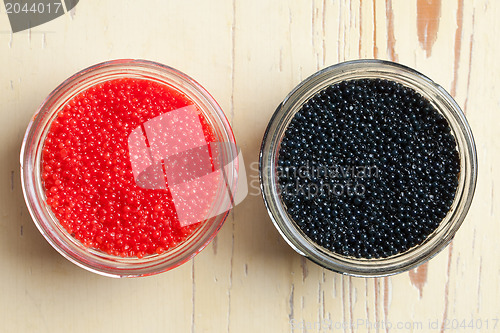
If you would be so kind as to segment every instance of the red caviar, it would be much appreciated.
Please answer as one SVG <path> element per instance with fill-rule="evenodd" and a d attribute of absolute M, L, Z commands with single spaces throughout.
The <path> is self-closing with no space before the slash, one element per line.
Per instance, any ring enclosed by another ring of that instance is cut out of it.
<path fill-rule="evenodd" d="M 163 252 L 182 242 L 203 223 L 180 224 L 170 188 L 145 188 L 138 185 L 134 176 L 128 139 L 134 129 L 141 128 L 145 122 L 174 110 L 189 106 L 193 107 L 199 118 L 206 143 L 215 142 L 214 132 L 194 102 L 184 94 L 168 86 L 150 80 L 126 78 L 113 80 L 91 87 L 70 100 L 60 112 L 52 123 L 44 143 L 42 159 L 42 179 L 45 189 L 46 201 L 59 222 L 67 231 L 84 245 L 116 256 L 141 258 L 145 255 Z"/>

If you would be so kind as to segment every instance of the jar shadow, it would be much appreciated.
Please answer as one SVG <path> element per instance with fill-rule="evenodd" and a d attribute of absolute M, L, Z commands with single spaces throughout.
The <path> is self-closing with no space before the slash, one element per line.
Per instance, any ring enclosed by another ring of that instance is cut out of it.
<path fill-rule="evenodd" d="M 3 148 L 0 153 L 0 158 L 4 162 L 0 169 L 3 169 L 3 175 L 9 174 L 8 181 L 4 183 L 0 192 L 0 209 L 4 214 L 0 227 L 2 231 L 0 234 L 0 250 L 3 254 L 3 259 L 7 261 L 9 267 L 33 274 L 36 274 L 35 270 L 45 270 L 56 271 L 67 273 L 72 265 L 56 252 L 44 238 L 35 225 L 30 215 L 24 199 L 20 175 L 19 156 L 21 148 L 21 139 L 5 142 Z"/>

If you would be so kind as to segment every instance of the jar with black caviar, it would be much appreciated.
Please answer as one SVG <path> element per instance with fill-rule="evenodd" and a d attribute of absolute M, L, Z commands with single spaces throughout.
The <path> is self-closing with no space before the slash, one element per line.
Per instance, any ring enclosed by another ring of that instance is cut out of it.
<path fill-rule="evenodd" d="M 476 150 L 471 130 L 460 107 L 444 89 L 425 76 L 410 68 L 394 63 L 376 60 L 361 60 L 342 63 L 319 71 L 298 85 L 277 108 L 265 133 L 260 154 L 260 178 L 263 197 L 271 219 L 282 236 L 294 250 L 318 264 L 333 271 L 356 276 L 385 276 L 408 270 L 432 258 L 450 242 L 465 218 L 473 197 L 477 175 L 477 161 Z"/>

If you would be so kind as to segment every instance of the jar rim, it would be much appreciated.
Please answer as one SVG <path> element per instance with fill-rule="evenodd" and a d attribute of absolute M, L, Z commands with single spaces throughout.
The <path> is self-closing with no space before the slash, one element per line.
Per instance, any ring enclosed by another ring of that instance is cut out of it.
<path fill-rule="evenodd" d="M 71 239 L 65 230 L 61 232 L 61 227 L 53 216 L 49 218 L 50 210 L 40 195 L 40 151 L 46 135 L 52 121 L 67 102 L 79 93 L 97 84 L 120 78 L 138 78 L 158 81 L 180 91 L 193 101 L 204 115 L 208 118 L 217 138 L 229 143 L 221 148 L 220 159 L 224 161 L 237 161 L 236 143 L 232 129 L 222 109 L 208 91 L 192 78 L 176 69 L 153 61 L 138 59 L 117 59 L 96 64 L 79 71 L 62 82 L 47 96 L 35 113 L 27 127 L 20 153 L 21 180 L 24 198 L 33 221 L 46 240 L 62 255 L 68 260 L 85 269 L 101 275 L 113 277 L 136 277 L 157 274 L 176 267 L 191 259 L 208 245 L 222 226 L 230 210 L 209 218 L 182 243 L 160 255 L 146 256 L 142 258 L 124 258 L 105 254 L 77 244 L 76 239 Z M 237 179 L 237 162 L 234 168 L 230 168 L 225 184 L 235 186 Z"/>
<path fill-rule="evenodd" d="M 430 259 L 448 245 L 463 221 L 472 201 L 477 179 L 477 153 L 471 130 L 464 114 L 454 99 L 439 85 L 426 76 L 411 68 L 401 64 L 388 61 L 372 59 L 363 59 L 344 62 L 327 67 L 313 74 L 298 84 L 284 99 L 273 114 L 264 134 L 259 157 L 259 175 L 262 196 L 267 210 L 274 225 L 286 242 L 299 254 L 328 269 L 344 274 L 363 277 L 376 277 L 396 274 L 413 268 Z M 459 183 L 452 207 L 446 217 L 442 220 L 437 232 L 431 233 L 424 242 L 402 253 L 385 258 L 375 259 L 360 259 L 344 256 L 327 250 L 310 240 L 296 225 L 286 211 L 277 192 L 275 171 L 280 142 L 289 123 L 299 108 L 313 96 L 329 86 L 339 82 L 365 78 L 381 78 L 396 81 L 423 94 L 449 122 L 456 140 L 461 162 Z"/>

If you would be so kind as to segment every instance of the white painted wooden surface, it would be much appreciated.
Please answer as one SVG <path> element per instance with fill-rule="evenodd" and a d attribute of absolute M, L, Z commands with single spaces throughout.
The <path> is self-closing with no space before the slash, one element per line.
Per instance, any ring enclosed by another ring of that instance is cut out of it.
<path fill-rule="evenodd" d="M 396 0 L 248 1 L 82 0 L 73 12 L 29 31 L 11 34 L 5 9 L 0 10 L 0 178 L 0 332 L 300 332 L 304 331 L 375 332 L 449 332 L 455 323 L 481 325 L 484 332 L 500 332 L 500 261 L 498 205 L 499 196 L 495 188 L 500 182 L 499 98 L 500 2 L 492 0 L 426 0 L 410 1 Z M 211 92 L 226 112 L 245 157 L 252 194 L 234 210 L 214 242 L 192 261 L 172 271 L 149 278 L 116 280 L 88 273 L 65 260 L 44 240 L 30 219 L 22 197 L 19 178 L 19 150 L 26 126 L 36 108 L 56 85 L 76 71 L 95 63 L 116 58 L 145 58 L 170 65 L 195 78 Z M 345 277 L 325 270 L 303 259 L 289 248 L 272 225 L 260 197 L 255 190 L 257 175 L 255 165 L 263 132 L 272 113 L 283 97 L 300 81 L 317 70 L 344 60 L 373 57 L 398 61 L 425 73 L 451 92 L 466 113 L 476 139 L 479 162 L 479 176 L 475 199 L 467 218 L 452 244 L 427 264 L 413 271 L 388 278 L 366 279 Z M 458 332 L 479 331 L 468 327 Z"/>

